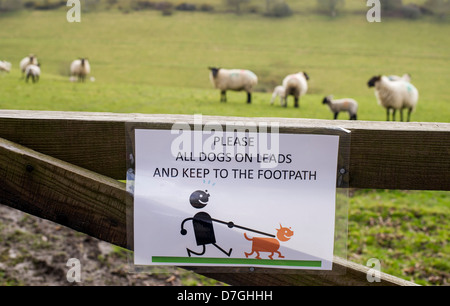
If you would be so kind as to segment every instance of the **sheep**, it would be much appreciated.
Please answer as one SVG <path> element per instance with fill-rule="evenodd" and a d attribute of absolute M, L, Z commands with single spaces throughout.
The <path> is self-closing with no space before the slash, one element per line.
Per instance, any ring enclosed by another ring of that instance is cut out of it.
<path fill-rule="evenodd" d="M 11 63 L 10 63 L 6 61 L 0 61 L 0 71 L 5 71 L 9 73 L 11 70 Z"/>
<path fill-rule="evenodd" d="M 392 120 L 395 121 L 395 114 L 396 110 L 400 110 L 400 121 L 403 121 L 403 110 L 404 108 L 408 109 L 408 114 L 407 121 L 410 121 L 410 116 L 417 104 L 419 96 L 418 90 L 410 83 L 404 80 L 390 81 L 388 77 L 379 75 L 371 78 L 368 82 L 368 87 L 375 87 L 375 95 L 379 104 L 387 109 L 387 121 L 389 121 L 390 114 L 390 110 L 393 109 Z"/>
<path fill-rule="evenodd" d="M 40 77 L 41 71 L 39 63 L 38 65 L 30 64 L 32 65 L 28 65 L 25 70 L 25 71 L 26 80 L 27 84 L 30 77 L 32 78 L 32 82 L 34 83 L 38 81 Z"/>
<path fill-rule="evenodd" d="M 350 119 L 351 120 L 357 120 L 357 116 L 358 104 L 356 100 L 349 98 L 337 99 L 333 99 L 333 95 L 329 95 L 324 98 L 322 102 L 323 104 L 327 104 L 334 115 L 334 119 L 336 120 L 340 111 L 346 111 L 349 113 Z"/>
<path fill-rule="evenodd" d="M 20 61 L 19 66 L 21 70 L 22 74 L 22 77 L 26 76 L 25 71 L 27 67 L 27 66 L 33 64 L 33 65 L 37 65 L 39 64 L 38 60 L 36 56 L 32 54 L 30 54 L 30 55 L 24 58 Z"/>
<path fill-rule="evenodd" d="M 88 59 L 84 58 L 79 59 L 75 60 L 71 63 L 70 70 L 71 77 L 75 77 L 78 78 L 78 81 L 84 82 L 86 77 L 86 76 L 90 74 L 90 65 Z"/>
<path fill-rule="evenodd" d="M 411 82 L 411 75 L 407 73 L 405 75 L 404 73 L 401 77 L 396 75 L 392 75 L 388 76 L 388 79 L 392 81 L 405 80 L 403 81 Z"/>
<path fill-rule="evenodd" d="M 210 80 L 214 87 L 220 89 L 221 95 L 220 102 L 226 102 L 226 91 L 228 90 L 239 91 L 243 90 L 247 92 L 247 103 L 251 103 L 252 99 L 252 94 L 253 88 L 257 85 L 258 79 L 255 73 L 249 70 L 239 69 L 228 69 L 212 67 L 209 67 L 210 73 Z"/>
<path fill-rule="evenodd" d="M 283 103 L 285 96 L 285 88 L 281 85 L 277 86 L 274 89 L 271 100 L 271 104 L 273 104 L 277 96 L 279 96 L 280 100 L 280 104 L 283 105 Z"/>
<path fill-rule="evenodd" d="M 310 78 L 306 72 L 297 72 L 299 73 L 289 75 L 284 78 L 282 84 L 285 89 L 284 102 L 284 106 L 287 107 L 287 99 L 289 95 L 294 95 L 294 107 L 299 107 L 299 101 L 300 97 L 306 94 L 308 89 L 308 84 L 307 82 Z"/>

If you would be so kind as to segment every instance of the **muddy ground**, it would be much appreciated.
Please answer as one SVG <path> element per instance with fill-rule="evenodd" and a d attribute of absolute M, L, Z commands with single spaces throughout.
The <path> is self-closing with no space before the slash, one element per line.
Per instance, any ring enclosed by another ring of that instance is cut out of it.
<path fill-rule="evenodd" d="M 0 204 L 0 285 L 49 286 L 163 286 L 190 285 L 216 285 L 216 282 L 180 268 L 157 268 L 153 273 L 133 273 L 130 263 L 130 254 L 125 250 L 49 221 L 35 217 Z M 70 258 L 75 258 L 79 260 L 80 282 L 69 282 L 67 275 L 74 277 L 74 265 L 67 265 Z"/>

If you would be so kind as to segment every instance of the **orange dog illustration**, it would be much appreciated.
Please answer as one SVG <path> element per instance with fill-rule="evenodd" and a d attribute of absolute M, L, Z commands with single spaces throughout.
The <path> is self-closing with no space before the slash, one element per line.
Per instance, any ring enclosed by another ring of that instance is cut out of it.
<path fill-rule="evenodd" d="M 267 252 L 272 253 L 268 257 L 271 259 L 273 259 L 274 252 L 278 254 L 278 258 L 285 258 L 278 250 L 280 246 L 280 241 L 284 242 L 289 240 L 293 236 L 294 232 L 290 228 L 284 227 L 280 224 L 280 228 L 276 229 L 277 235 L 278 240 L 274 238 L 269 238 L 255 237 L 251 238 L 247 237 L 246 233 L 244 233 L 244 238 L 252 242 L 252 249 L 251 253 L 244 252 L 246 258 L 256 252 L 257 256 L 254 258 L 261 259 L 260 252 Z"/>

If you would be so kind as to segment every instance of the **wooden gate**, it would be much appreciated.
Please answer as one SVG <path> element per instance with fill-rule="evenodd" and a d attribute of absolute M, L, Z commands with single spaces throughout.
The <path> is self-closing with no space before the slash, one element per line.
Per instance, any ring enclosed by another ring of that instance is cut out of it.
<path fill-rule="evenodd" d="M 0 115 L 0 203 L 57 223 L 121 247 L 128 248 L 133 243 L 127 240 L 127 201 L 131 200 L 122 181 L 126 179 L 126 122 L 143 123 L 155 129 L 170 129 L 174 123 L 182 121 L 194 125 L 194 116 L 182 115 L 155 115 L 71 112 L 19 111 L 1 110 Z M 218 122 L 224 126 L 231 122 L 279 122 L 281 133 L 294 133 L 300 129 L 340 127 L 351 130 L 350 157 L 350 168 L 347 174 L 350 188 L 399 189 L 414 190 L 450 190 L 450 123 L 410 123 L 312 120 L 304 119 L 218 117 L 203 116 L 204 120 Z M 335 256 L 332 271 L 308 271 L 304 270 L 285 272 L 233 273 L 232 268 L 225 272 L 212 268 L 202 274 L 232 285 L 413 285 L 415 284 L 381 272 L 381 282 L 367 282 L 369 268 Z"/>

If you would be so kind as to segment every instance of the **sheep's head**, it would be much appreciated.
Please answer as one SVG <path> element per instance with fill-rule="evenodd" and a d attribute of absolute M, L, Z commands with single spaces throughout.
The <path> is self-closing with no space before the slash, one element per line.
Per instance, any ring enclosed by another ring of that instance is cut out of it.
<path fill-rule="evenodd" d="M 323 104 L 327 104 L 330 103 L 330 99 L 331 101 L 333 97 L 334 96 L 330 95 L 325 97 L 324 98 L 322 102 Z"/>
<path fill-rule="evenodd" d="M 377 81 L 378 82 L 381 78 L 381 76 L 379 75 L 377 76 L 375 76 L 370 79 L 367 84 L 368 84 L 368 87 L 374 87 Z"/>
<path fill-rule="evenodd" d="M 209 70 L 211 70 L 213 77 L 216 78 L 218 73 L 220 69 L 221 68 L 212 67 L 208 67 Z"/>

